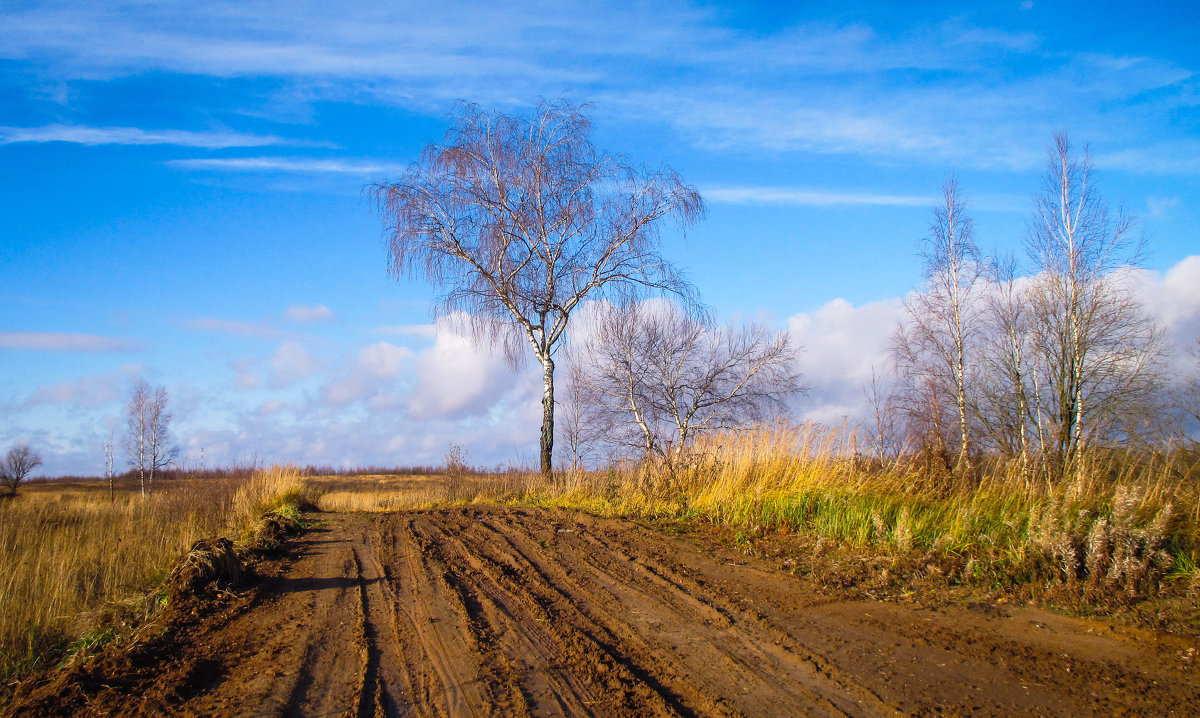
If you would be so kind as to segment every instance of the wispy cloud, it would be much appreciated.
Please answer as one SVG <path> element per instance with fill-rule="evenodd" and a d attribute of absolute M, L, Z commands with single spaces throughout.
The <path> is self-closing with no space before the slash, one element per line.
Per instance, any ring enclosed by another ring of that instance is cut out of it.
<path fill-rule="evenodd" d="M 261 339 L 272 339 L 280 337 L 283 333 L 278 329 L 265 323 L 248 321 L 206 317 L 187 319 L 181 323 L 186 327 L 198 331 L 226 334 Z"/>
<path fill-rule="evenodd" d="M 433 339 L 437 334 L 437 328 L 435 324 L 413 324 L 407 325 L 380 326 L 374 329 L 375 333 L 387 336 L 398 336 L 413 337 L 425 339 Z"/>
<path fill-rule="evenodd" d="M 117 401 L 128 383 L 142 372 L 144 367 L 140 364 L 124 365 L 110 372 L 87 375 L 78 380 L 37 388 L 25 402 L 25 406 L 54 405 L 67 405 L 85 409 L 93 409 Z"/>
<path fill-rule="evenodd" d="M 1103 169 L 1117 169 L 1139 174 L 1167 174 L 1200 175 L 1200 141 L 1186 140 L 1180 142 L 1159 144 L 1142 147 L 1133 147 L 1115 151 L 1098 153 L 1094 158 L 1096 165 Z"/>
<path fill-rule="evenodd" d="M 169 166 L 189 170 L 224 172 L 276 172 L 310 174 L 374 175 L 399 172 L 405 168 L 401 165 L 350 159 L 322 159 L 287 157 L 250 157 L 242 158 L 188 159 L 173 160 L 166 162 Z"/>
<path fill-rule="evenodd" d="M 714 187 L 700 190 L 707 201 L 719 203 L 740 204 L 775 204 L 824 207 L 837 206 L 932 206 L 937 200 L 932 196 L 861 193 L 779 187 Z"/>
<path fill-rule="evenodd" d="M 860 155 L 881 161 L 910 160 L 969 167 L 1035 170 L 1051 131 L 1065 126 L 1111 148 L 1130 136 L 1159 138 L 1187 132 L 1169 112 L 1195 94 L 1195 72 L 1165 57 L 1106 54 L 1039 34 L 951 19 L 885 32 L 864 23 L 838 23 L 814 18 L 762 32 L 745 32 L 729 25 L 722 10 L 672 1 L 643 6 L 601 1 L 581 9 L 577 3 L 504 0 L 482 6 L 449 2 L 407 7 L 311 3 L 298 13 L 290 2 L 211 2 L 186 6 L 132 2 L 87 3 L 47 2 L 0 11 L 0 57 L 37 64 L 52 79 L 99 78 L 161 72 L 220 78 L 275 78 L 304 102 L 325 99 L 443 110 L 448 102 L 464 96 L 488 105 L 510 106 L 571 88 L 598 102 L 599 111 L 671 124 L 692 141 L 709 147 Z M 370 174 L 393 169 L 368 160 L 247 159 L 185 161 L 184 167 L 214 171 L 271 171 Z M 1163 172 L 1195 174 L 1196 165 L 1180 153 L 1156 162 Z"/>
<path fill-rule="evenodd" d="M 208 149 L 241 148 L 284 145 L 293 146 L 311 146 L 318 143 L 293 140 L 267 135 L 259 135 L 222 131 L 152 130 L 131 127 L 98 127 L 56 124 L 37 127 L 0 127 L 0 144 L 64 142 L 91 146 L 98 145 L 167 145 Z"/>
<path fill-rule="evenodd" d="M 287 321 L 297 323 L 315 323 L 332 321 L 335 317 L 334 312 L 326 306 L 322 305 L 290 305 L 285 312 L 284 317 Z"/>
<path fill-rule="evenodd" d="M 134 350 L 139 346 L 138 342 L 129 339 L 96 335 L 71 333 L 25 332 L 0 332 L 0 348 L 42 351 L 83 352 L 117 352 Z"/>

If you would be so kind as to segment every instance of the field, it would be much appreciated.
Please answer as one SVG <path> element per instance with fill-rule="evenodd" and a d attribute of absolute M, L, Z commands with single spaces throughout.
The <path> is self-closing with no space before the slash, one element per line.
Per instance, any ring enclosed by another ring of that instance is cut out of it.
<path fill-rule="evenodd" d="M 770 715 L 776 705 L 811 714 L 1022 712 L 1171 714 L 1200 699 L 1194 665 L 1200 631 L 1196 597 L 1197 495 L 1188 457 L 1099 456 L 1056 484 L 1037 471 L 993 466 L 974 487 L 947 486 L 908 466 L 848 458 L 839 435 L 780 425 L 711 441 L 686 467 L 641 466 L 555 477 L 476 474 L 460 466 L 436 475 L 305 476 L 280 468 L 249 478 L 171 480 L 146 502 L 124 485 L 112 501 L 99 481 L 30 486 L 0 507 L 3 599 L 6 666 L 13 713 L 241 715 L 255 705 L 273 714 Z M 261 578 L 180 598 L 168 576 L 197 538 L 232 536 Z M 252 555 L 261 515 L 272 512 L 298 519 L 303 509 L 310 528 L 281 553 Z"/>

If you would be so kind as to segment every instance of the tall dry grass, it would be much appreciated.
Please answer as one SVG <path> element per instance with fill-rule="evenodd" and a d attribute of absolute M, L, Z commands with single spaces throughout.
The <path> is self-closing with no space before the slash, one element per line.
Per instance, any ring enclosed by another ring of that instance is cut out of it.
<path fill-rule="evenodd" d="M 919 552 L 954 559 L 958 578 L 995 583 L 1062 582 L 1091 597 L 1142 596 L 1155 592 L 1163 582 L 1180 581 L 1195 586 L 1200 548 L 1200 488 L 1187 455 L 1149 455 L 1118 451 L 1092 451 L 1075 465 L 1058 470 L 1011 461 L 993 461 L 981 467 L 976 481 L 952 483 L 928 475 L 918 464 L 906 461 L 870 461 L 856 455 L 854 433 L 811 425 L 780 424 L 705 437 L 683 462 L 631 466 L 604 472 L 574 473 L 528 493 L 524 499 L 619 515 L 699 517 L 754 533 L 783 528 L 805 532 L 835 542 L 898 555 Z"/>
<path fill-rule="evenodd" d="M 293 469 L 274 468 L 245 479 L 234 478 L 166 481 L 152 498 L 142 500 L 134 488 L 124 487 L 111 501 L 106 483 L 98 481 L 59 485 L 49 482 L 22 491 L 16 498 L 0 502 L 0 679 L 6 680 L 56 660 L 73 649 L 106 640 L 137 622 L 155 607 L 154 589 L 162 583 L 178 560 L 198 539 L 220 535 L 243 536 L 258 518 L 271 511 L 292 511 L 318 498 Z"/>

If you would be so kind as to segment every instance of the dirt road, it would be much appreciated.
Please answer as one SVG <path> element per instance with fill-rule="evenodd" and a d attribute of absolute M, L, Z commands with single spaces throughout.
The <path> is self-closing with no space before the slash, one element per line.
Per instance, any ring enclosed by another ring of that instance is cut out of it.
<path fill-rule="evenodd" d="M 588 715 L 892 715 L 896 714 L 1195 715 L 1200 689 L 1185 640 L 1022 608 L 920 610 L 904 604 L 846 600 L 733 552 L 707 550 L 632 523 L 534 509 L 469 508 L 417 512 L 331 515 L 298 541 L 301 558 L 265 585 L 251 604 L 232 608 L 156 652 L 156 664 L 144 679 L 114 677 L 87 697 L 87 711 L 101 714 L 381 716 Z M 54 711 L 47 702 L 29 713 Z"/>

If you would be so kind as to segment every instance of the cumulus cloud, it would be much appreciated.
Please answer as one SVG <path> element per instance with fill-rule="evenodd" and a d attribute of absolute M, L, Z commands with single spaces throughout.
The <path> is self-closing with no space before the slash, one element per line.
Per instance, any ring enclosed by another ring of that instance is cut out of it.
<path fill-rule="evenodd" d="M 800 401 L 800 411 L 804 418 L 829 423 L 839 423 L 847 417 L 852 420 L 864 414 L 866 403 L 863 387 L 871 381 L 872 371 L 882 376 L 888 365 L 888 343 L 901 318 L 903 309 L 899 298 L 856 306 L 843 299 L 836 299 L 811 312 L 798 313 L 787 320 L 789 335 L 804 349 L 798 362 L 804 381 L 809 387 L 809 393 Z"/>
<path fill-rule="evenodd" d="M 432 340 L 437 336 L 437 327 L 433 324 L 415 324 L 413 325 L 402 325 L 384 326 L 376 327 L 374 331 L 378 334 L 389 336 L 394 336 L 411 337 Z"/>
<path fill-rule="evenodd" d="M 832 300 L 812 313 L 800 313 L 788 318 L 788 329 L 792 337 L 805 348 L 799 366 L 811 391 L 798 405 L 803 418 L 831 423 L 864 419 L 868 409 L 864 388 L 871 380 L 873 369 L 881 379 L 885 379 L 889 366 L 888 347 L 890 336 L 903 317 L 901 298 L 855 306 L 843 299 Z M 1194 352 L 1200 339 L 1200 255 L 1184 259 L 1164 273 L 1139 269 L 1123 270 L 1117 278 L 1131 289 L 1148 314 L 1160 324 L 1165 334 L 1171 378 L 1178 379 L 1195 366 Z"/>
<path fill-rule="evenodd" d="M 270 360 L 271 368 L 270 385 L 274 388 L 284 388 L 292 385 L 317 373 L 321 366 L 320 362 L 314 359 L 300 343 L 293 341 L 289 341 L 278 346 Z"/>
<path fill-rule="evenodd" d="M 65 405 L 83 409 L 95 409 L 120 400 L 126 387 L 130 381 L 142 372 L 143 366 L 139 364 L 129 364 L 108 372 L 90 374 L 75 381 L 57 384 L 36 389 L 25 402 L 25 406 L 58 405 Z"/>
<path fill-rule="evenodd" d="M 287 321 L 297 323 L 312 323 L 327 322 L 333 320 L 335 315 L 333 311 L 324 305 L 292 305 L 287 308 L 284 316 Z"/>
<path fill-rule="evenodd" d="M 1183 260 L 1163 273 L 1147 270 L 1126 270 L 1124 278 L 1148 313 L 1158 321 L 1164 331 L 1169 371 L 1177 378 L 1184 376 L 1194 367 L 1196 361 L 1192 353 L 1197 350 L 1200 339 L 1200 256 L 1191 256 Z"/>
<path fill-rule="evenodd" d="M 255 413 L 260 416 L 273 416 L 285 411 L 288 407 L 285 402 L 278 400 L 269 400 L 262 403 L 258 408 Z"/>
<path fill-rule="evenodd" d="M 353 361 L 344 373 L 330 380 L 322 387 L 321 398 L 327 405 L 341 407 L 360 401 L 375 399 L 394 388 L 394 380 L 401 369 L 413 356 L 412 350 L 385 342 L 379 342 L 360 350 Z"/>
<path fill-rule="evenodd" d="M 501 357 L 489 352 L 465 335 L 453 320 L 443 319 L 437 322 L 433 346 L 421 352 L 416 361 L 415 382 L 408 406 L 411 416 L 421 419 L 478 416 L 488 411 L 514 384 L 514 376 Z"/>
<path fill-rule="evenodd" d="M 258 371 L 258 361 L 253 358 L 241 358 L 231 362 L 230 367 L 233 371 L 235 375 L 235 388 L 248 390 L 257 388 L 261 382 L 261 378 Z"/>
<path fill-rule="evenodd" d="M 82 352 L 108 352 L 129 351 L 137 348 L 138 344 L 128 339 L 87 334 L 38 332 L 0 332 L 0 348 L 43 351 Z"/>

